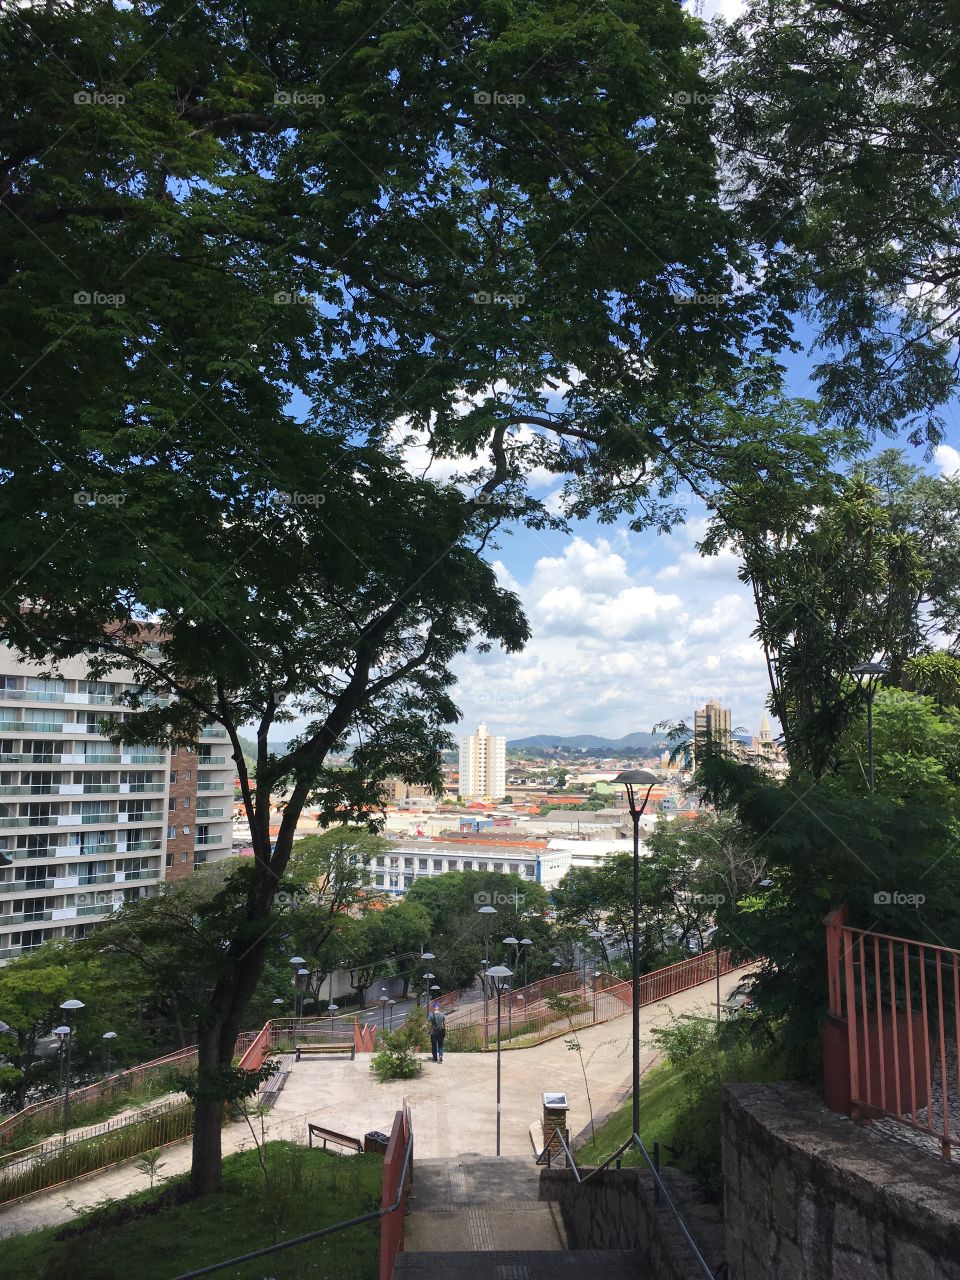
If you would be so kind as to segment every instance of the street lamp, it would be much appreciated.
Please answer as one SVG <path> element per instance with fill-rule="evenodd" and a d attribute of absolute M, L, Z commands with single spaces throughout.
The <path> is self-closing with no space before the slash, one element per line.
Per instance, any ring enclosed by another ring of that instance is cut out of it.
<path fill-rule="evenodd" d="M 497 996 L 497 1037 L 496 1080 L 496 1154 L 499 1158 L 501 1151 L 501 1000 L 502 994 L 513 974 L 507 967 L 501 965 L 489 968 L 487 976 L 493 980 Z"/>
<path fill-rule="evenodd" d="M 113 1031 L 108 1031 L 103 1034 L 102 1039 L 106 1041 L 107 1055 L 107 1064 L 106 1073 L 109 1078 L 111 1073 L 113 1041 L 117 1038 L 117 1033 Z"/>
<path fill-rule="evenodd" d="M 328 1013 L 330 1014 L 330 1018 L 331 1040 L 334 1032 L 334 1017 L 339 1008 L 337 1004 L 331 1001 L 328 1005 Z"/>
<path fill-rule="evenodd" d="M 429 981 L 436 977 L 435 973 L 429 972 L 423 973 L 423 987 L 425 1000 L 425 1004 L 429 1006 Z M 419 1008 L 419 994 L 417 1002 Z"/>
<path fill-rule="evenodd" d="M 66 1043 L 66 1059 L 64 1081 L 63 1129 L 65 1136 L 69 1125 L 69 1100 L 72 1036 L 72 1026 L 67 1024 L 65 1037 L 63 1034 L 64 1028 L 58 1028 L 55 1033 L 61 1038 L 61 1046 Z M 84 1002 L 74 999 L 68 999 L 60 1004 L 60 1008 L 69 1015 L 85 1008 Z"/>
<path fill-rule="evenodd" d="M 856 678 L 861 689 L 866 691 L 867 711 L 868 775 L 869 792 L 873 793 L 875 788 L 874 755 L 873 750 L 873 705 L 875 693 L 881 679 L 889 670 L 888 664 L 881 662 L 867 662 L 856 665 L 850 669 L 850 673 Z"/>
<path fill-rule="evenodd" d="M 298 1011 L 297 1018 L 302 1021 L 303 1015 L 303 997 L 306 986 L 306 980 L 309 976 L 310 970 L 304 967 L 297 969 L 297 978 L 303 981 L 297 983 Z"/>
<path fill-rule="evenodd" d="M 391 998 L 388 1002 L 389 1014 L 389 1029 L 392 1034 L 392 1027 L 393 1009 L 396 1004 L 396 1000 Z"/>
<path fill-rule="evenodd" d="M 381 1005 L 381 1031 L 385 1031 L 385 1022 L 386 1008 L 389 1002 L 389 997 L 386 993 L 385 988 L 382 988 L 383 995 L 382 993 L 378 1000 Z"/>
<path fill-rule="evenodd" d="M 632 956 L 632 1116 L 633 1134 L 639 1137 L 640 1035 L 639 996 L 640 992 L 639 947 L 639 841 L 640 819 L 645 809 L 654 786 L 658 780 L 656 774 L 644 769 L 622 771 L 613 781 L 625 787 L 633 828 L 632 940 L 631 944 Z M 646 793 L 638 809 L 635 788 L 646 787 Z"/>
<path fill-rule="evenodd" d="M 495 908 L 489 905 L 479 907 L 478 912 L 482 918 L 484 933 L 484 957 L 483 964 L 484 972 L 482 980 L 484 1004 L 484 1036 L 486 1044 L 488 1011 L 488 991 L 487 978 L 489 974 L 490 961 L 489 956 L 489 927 L 490 917 L 497 913 Z"/>

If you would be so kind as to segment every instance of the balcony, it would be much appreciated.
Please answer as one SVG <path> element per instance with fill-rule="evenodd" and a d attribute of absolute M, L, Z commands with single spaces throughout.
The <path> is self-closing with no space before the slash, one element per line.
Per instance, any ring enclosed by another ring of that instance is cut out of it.
<path fill-rule="evenodd" d="M 118 902 L 89 905 L 75 908 L 77 918 L 97 915 L 106 915 L 119 908 L 122 904 Z"/>
<path fill-rule="evenodd" d="M 162 841 L 158 839 L 150 839 L 130 842 L 118 851 L 123 852 L 138 852 L 155 850 L 159 850 L 162 846 Z"/>
<path fill-rule="evenodd" d="M 19 701 L 63 702 L 66 696 L 64 692 L 50 690 L 4 689 L 0 691 L 0 699 Z"/>
<path fill-rule="evenodd" d="M 58 814 L 43 816 L 22 816 L 0 817 L 0 828 L 7 827 L 32 827 L 58 825 Z"/>
<path fill-rule="evenodd" d="M 166 761 L 166 754 L 149 753 L 151 754 L 128 754 L 123 757 L 122 763 L 132 765 L 155 764 L 164 764 Z"/>
<path fill-rule="evenodd" d="M 34 849 L 8 849 L 3 851 L 5 856 L 15 861 L 32 860 L 59 856 L 66 851 L 66 847 L 53 845 Z"/>
<path fill-rule="evenodd" d="M 222 818 L 224 813 L 224 808 L 206 808 L 202 809 L 198 808 L 195 812 L 195 815 L 198 820 L 209 819 Z"/>
<path fill-rule="evenodd" d="M 233 782 L 229 780 L 199 780 L 197 783 L 197 792 L 233 793 L 234 788 Z"/>
<path fill-rule="evenodd" d="M 117 753 L 87 753 L 78 763 L 90 765 L 113 764 L 119 764 L 123 761 L 121 755 Z"/>
<path fill-rule="evenodd" d="M 48 921 L 53 920 L 53 911 L 51 909 L 34 912 L 25 912 L 9 914 L 0 914 L 0 929 L 14 925 Z"/>
<path fill-rule="evenodd" d="M 197 757 L 197 765 L 200 767 L 223 767 L 226 763 L 226 757 L 222 755 L 201 755 Z"/>
<path fill-rule="evenodd" d="M 209 834 L 209 835 L 196 835 L 194 842 L 197 847 L 215 846 L 227 844 L 229 840 L 228 837 Z"/>
<path fill-rule="evenodd" d="M 221 728 L 210 727 L 201 729 L 200 736 L 201 739 L 226 739 L 227 735 L 225 730 Z"/>
<path fill-rule="evenodd" d="M 79 821 L 80 825 L 89 825 L 112 824 L 118 821 L 121 816 L 115 811 L 103 811 L 96 813 L 70 814 L 67 821 L 61 825 L 76 825 Z"/>
<path fill-rule="evenodd" d="M 0 785 L 0 795 L 31 795 L 54 794 L 59 794 L 60 784 L 46 785 L 31 785 L 17 784 L 15 785 Z"/>
<path fill-rule="evenodd" d="M 163 810 L 146 810 L 121 813 L 117 815 L 118 822 L 122 824 L 143 825 L 143 824 L 160 823 L 164 815 Z"/>
<path fill-rule="evenodd" d="M 20 720 L 0 721 L 0 731 L 14 733 L 21 735 L 32 736 L 33 734 L 62 733 L 64 728 L 63 722 L 32 722 Z"/>
<path fill-rule="evenodd" d="M 100 873 L 93 875 L 81 876 L 77 878 L 77 887 L 83 887 L 92 885 L 113 884 L 119 882 L 119 878 L 114 872 L 109 873 Z"/>
<path fill-rule="evenodd" d="M 51 889 L 55 886 L 55 882 L 52 878 L 32 881 L 17 880 L 0 882 L 0 894 L 16 893 L 28 896 L 35 891 Z"/>
<path fill-rule="evenodd" d="M 98 857 L 102 855 L 115 853 L 118 849 L 117 843 L 107 842 L 85 846 L 81 845 L 58 846 L 55 850 L 55 856 L 59 858 L 71 858 Z"/>
<path fill-rule="evenodd" d="M 161 875 L 160 868 L 154 869 L 144 869 L 119 873 L 118 878 L 118 883 L 146 880 L 158 880 Z"/>

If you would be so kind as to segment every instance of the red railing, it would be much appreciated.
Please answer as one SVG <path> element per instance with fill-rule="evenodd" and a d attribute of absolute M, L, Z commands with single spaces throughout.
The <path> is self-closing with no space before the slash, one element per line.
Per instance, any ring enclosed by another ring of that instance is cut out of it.
<path fill-rule="evenodd" d="M 329 1019 L 315 1018 L 287 1018 L 270 1019 L 257 1033 L 244 1033 L 243 1037 L 246 1047 L 240 1059 L 239 1066 L 245 1069 L 258 1069 L 270 1054 L 286 1047 L 292 1049 L 297 1044 L 323 1043 L 341 1045 L 347 1048 L 356 1043 L 355 1022 L 344 1023 Z M 238 1037 L 238 1051 L 242 1046 L 242 1042 Z"/>
<path fill-rule="evenodd" d="M 403 1248 L 405 1219 L 413 1159 L 413 1142 L 411 1117 L 408 1105 L 404 1101 L 402 1109 L 396 1113 L 383 1165 L 381 1206 L 385 1210 L 400 1198 L 396 1208 L 380 1219 L 380 1280 L 392 1280 L 397 1255 Z"/>
<path fill-rule="evenodd" d="M 891 1116 L 939 1143 L 943 1159 L 950 1159 L 951 1147 L 960 1141 L 957 1117 L 960 1112 L 960 950 L 852 927 L 846 924 L 846 908 L 839 909 L 826 918 L 829 1016 L 825 1042 L 825 1084 L 831 1106 L 846 1101 L 855 1119 Z M 838 1038 L 846 1031 L 846 1059 L 838 1061 Z M 844 1067 L 849 1077 L 838 1082 L 836 1076 Z"/>
<path fill-rule="evenodd" d="M 192 1046 L 118 1072 L 104 1079 L 71 1091 L 70 1100 L 74 1126 L 83 1124 L 85 1111 L 103 1102 L 122 1102 L 127 1099 L 134 1100 L 148 1091 L 155 1077 L 163 1077 L 195 1065 L 197 1058 L 197 1046 Z M 63 1103 L 62 1094 L 27 1106 L 0 1122 L 0 1149 L 8 1148 L 15 1143 L 19 1134 L 35 1125 L 39 1128 L 49 1121 L 53 1123 L 62 1111 Z"/>
<path fill-rule="evenodd" d="M 376 1047 L 376 1028 L 366 1024 L 355 1023 L 353 1029 L 355 1053 L 361 1053 L 374 1052 Z"/>
<path fill-rule="evenodd" d="M 632 1008 L 632 984 L 605 972 L 584 987 L 579 970 L 540 980 L 524 988 L 506 993 L 501 998 L 500 1034 L 501 1042 L 529 1045 L 561 1034 L 572 1026 L 577 1029 L 602 1023 L 625 1014 Z M 722 976 L 736 967 L 727 949 L 711 951 L 640 976 L 640 1006 L 658 1002 L 717 977 L 717 965 Z M 448 1024 L 448 1041 L 452 1049 L 485 1048 L 496 1041 L 496 996 L 489 1000 L 487 1018 L 483 1017 L 482 1008 Z M 569 1010 L 562 1012 L 551 1008 L 546 997 L 553 992 L 576 997 Z"/>

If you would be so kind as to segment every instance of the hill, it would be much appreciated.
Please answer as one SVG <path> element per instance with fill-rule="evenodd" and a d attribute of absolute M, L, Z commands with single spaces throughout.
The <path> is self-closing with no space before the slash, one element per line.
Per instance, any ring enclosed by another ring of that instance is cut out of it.
<path fill-rule="evenodd" d="M 530 749 L 549 750 L 555 748 L 567 750 L 584 750 L 588 751 L 605 750 L 613 754 L 634 751 L 649 753 L 667 746 L 665 734 L 637 731 L 616 739 L 590 734 L 564 735 L 539 734 L 508 741 L 508 749 Z"/>

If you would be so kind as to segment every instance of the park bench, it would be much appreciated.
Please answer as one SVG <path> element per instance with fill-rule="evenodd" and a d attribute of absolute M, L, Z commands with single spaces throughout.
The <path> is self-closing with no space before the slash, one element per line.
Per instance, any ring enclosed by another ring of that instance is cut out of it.
<path fill-rule="evenodd" d="M 272 1107 L 283 1088 L 290 1073 L 282 1069 L 275 1072 L 265 1083 L 260 1093 L 259 1100 L 264 1106 Z"/>
<path fill-rule="evenodd" d="M 295 1044 L 295 1060 L 299 1062 L 302 1056 L 342 1056 L 349 1055 L 352 1061 L 355 1056 L 355 1049 L 353 1045 L 348 1043 L 322 1043 Z"/>
<path fill-rule="evenodd" d="M 310 1147 L 313 1147 L 315 1138 L 322 1141 L 323 1149 L 327 1149 L 328 1142 L 344 1147 L 359 1153 L 363 1151 L 363 1144 L 360 1140 L 314 1124 L 308 1123 L 308 1139 Z"/>

